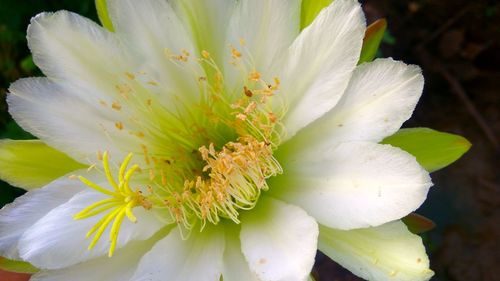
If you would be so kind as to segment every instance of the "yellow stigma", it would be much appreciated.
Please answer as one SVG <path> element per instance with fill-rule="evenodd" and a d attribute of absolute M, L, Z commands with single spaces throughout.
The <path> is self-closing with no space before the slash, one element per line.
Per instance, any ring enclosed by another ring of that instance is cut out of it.
<path fill-rule="evenodd" d="M 105 175 L 113 190 L 110 190 L 97 184 L 82 176 L 77 177 L 80 181 L 89 187 L 97 191 L 110 196 L 110 198 L 99 201 L 87 207 L 73 216 L 75 220 L 85 219 L 108 211 L 87 233 L 87 238 L 94 235 L 92 240 L 88 248 L 89 250 L 93 248 L 99 240 L 106 228 L 111 224 L 111 228 L 109 236 L 110 242 L 110 246 L 108 256 L 111 257 L 115 250 L 118 238 L 119 230 L 125 216 L 131 221 L 135 223 L 137 219 L 131 210 L 139 205 L 147 209 L 151 208 L 151 205 L 139 190 L 133 190 L 130 186 L 130 180 L 133 174 L 139 169 L 139 165 L 134 165 L 127 170 L 128 165 L 132 157 L 132 152 L 125 158 L 119 169 L 118 182 L 113 178 L 109 165 L 109 157 L 107 151 L 102 154 L 102 161 Z"/>

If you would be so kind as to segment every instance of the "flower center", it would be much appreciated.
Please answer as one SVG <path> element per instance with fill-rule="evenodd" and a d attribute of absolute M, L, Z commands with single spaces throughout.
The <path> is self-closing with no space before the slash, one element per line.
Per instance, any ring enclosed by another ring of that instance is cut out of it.
<path fill-rule="evenodd" d="M 215 150 L 212 143 L 208 148 L 204 146 L 199 149 L 206 164 L 203 168 L 204 176 L 199 176 L 194 180 L 186 180 L 182 196 L 175 196 L 181 198 L 182 204 L 188 206 L 194 206 L 193 211 L 203 222 L 208 221 L 214 224 L 218 223 L 221 217 L 230 219 L 239 224 L 239 210 L 248 210 L 254 207 L 262 190 L 268 190 L 266 179 L 282 172 L 280 165 L 273 157 L 270 145 L 251 137 L 240 137 L 239 142 L 229 142 L 219 151 Z M 168 206 L 173 206 L 177 221 L 183 220 L 181 214 L 176 212 L 175 201 L 168 201 Z"/>
<path fill-rule="evenodd" d="M 207 222 L 217 225 L 223 218 L 238 223 L 240 211 L 253 209 L 262 192 L 268 190 L 267 179 L 283 172 L 281 166 L 273 156 L 273 151 L 280 142 L 283 130 L 280 120 L 284 112 L 275 112 L 276 94 L 280 85 L 278 77 L 269 83 L 263 79 L 261 74 L 248 62 L 252 59 L 245 60 L 241 52 L 232 47 L 230 51 L 234 71 L 239 73 L 243 81 L 235 86 L 227 86 L 220 69 L 207 51 L 203 51 L 197 61 L 207 75 L 195 77 L 200 93 L 198 98 L 191 100 L 174 96 L 170 103 L 162 102 L 154 90 L 159 84 L 148 79 L 138 79 L 139 74 L 126 73 L 125 83 L 116 86 L 118 99 L 110 105 L 113 113 L 119 113 L 123 121 L 117 120 L 115 130 L 122 131 L 128 127 L 131 136 L 139 139 L 140 147 L 131 151 L 139 155 L 138 163 L 127 170 L 133 154 L 128 155 L 118 169 L 118 182 L 113 178 L 107 152 L 99 155 L 103 163 L 94 166 L 103 168 L 108 184 L 113 190 L 101 186 L 83 177 L 78 177 L 85 185 L 111 197 L 93 204 L 75 215 L 75 219 L 82 219 L 106 212 L 102 219 L 90 230 L 87 236 L 95 235 L 89 247 L 93 247 L 107 227 L 111 224 L 110 239 L 111 243 L 109 255 L 113 254 L 120 226 L 126 216 L 132 223 L 137 220 L 131 211 L 137 207 L 160 210 L 169 220 L 178 224 L 184 234 L 188 234 L 197 224 L 202 230 Z M 190 54 L 185 51 L 178 55 L 166 50 L 166 58 L 181 66 L 190 63 Z M 134 182 L 138 187 L 130 187 L 131 177 L 136 173 L 140 174 Z M 114 134 L 107 128 L 102 128 L 113 141 Z"/>

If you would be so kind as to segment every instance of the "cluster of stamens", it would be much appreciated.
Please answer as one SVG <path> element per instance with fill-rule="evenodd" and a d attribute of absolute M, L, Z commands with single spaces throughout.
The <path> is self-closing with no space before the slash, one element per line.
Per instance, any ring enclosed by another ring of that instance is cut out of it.
<path fill-rule="evenodd" d="M 239 210 L 248 210 L 254 207 L 262 190 L 269 190 L 265 180 L 282 172 L 279 163 L 272 157 L 272 150 L 269 145 L 252 137 L 241 137 L 238 142 L 229 142 L 218 152 L 211 143 L 208 148 L 203 145 L 199 150 L 206 165 L 203 170 L 207 177 L 198 176 L 195 180 L 185 180 L 184 191 L 189 193 L 186 204 L 193 207 L 195 213 L 203 222 L 208 221 L 214 224 L 218 223 L 222 217 L 230 219 L 239 224 Z"/>

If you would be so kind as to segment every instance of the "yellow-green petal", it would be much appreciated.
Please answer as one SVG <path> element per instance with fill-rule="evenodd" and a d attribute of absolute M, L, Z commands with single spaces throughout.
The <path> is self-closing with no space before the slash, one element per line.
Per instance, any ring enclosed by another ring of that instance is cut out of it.
<path fill-rule="evenodd" d="M 461 136 L 437 131 L 427 128 L 412 128 L 410 129 L 402 129 L 393 135 L 386 138 L 382 141 L 382 143 L 391 145 L 402 149 L 415 156 L 418 162 L 429 172 L 434 172 L 447 166 L 459 159 L 464 153 L 468 151 L 472 144 L 468 140 Z"/>
<path fill-rule="evenodd" d="M 302 2 L 301 13 L 301 29 L 303 29 L 312 23 L 321 10 L 329 5 L 334 1 L 332 0 L 303 0 Z"/>
<path fill-rule="evenodd" d="M 2 257 L 0 257 L 0 269 L 6 271 L 20 273 L 28 273 L 30 274 L 35 273 L 39 271 L 39 269 L 28 263 L 27 262 L 12 260 Z"/>
<path fill-rule="evenodd" d="M 50 147 L 38 140 L 11 140 L 5 139 L 0 141 L 0 178 L 15 186 L 27 189 L 39 188 L 58 178 L 75 170 L 81 169 L 86 166 L 77 162 L 61 152 Z"/>
<path fill-rule="evenodd" d="M 96 0 L 95 3 L 97 11 L 98 16 L 100 21 L 103 26 L 104 27 L 110 31 L 114 32 L 114 28 L 108 12 L 106 0 Z"/>
<path fill-rule="evenodd" d="M 379 19 L 367 27 L 360 56 L 358 64 L 365 62 L 370 62 L 375 58 L 386 29 L 387 27 L 387 21 L 384 19 Z"/>
<path fill-rule="evenodd" d="M 429 261 L 424 246 L 420 237 L 411 233 L 401 221 L 395 221 L 376 227 L 359 229 L 344 231 L 320 226 L 320 234 L 318 244 L 319 250 L 356 275 L 366 280 L 379 281 L 395 280 L 402 281 L 425 281 L 430 279 L 433 275 L 433 271 L 429 269 Z"/>

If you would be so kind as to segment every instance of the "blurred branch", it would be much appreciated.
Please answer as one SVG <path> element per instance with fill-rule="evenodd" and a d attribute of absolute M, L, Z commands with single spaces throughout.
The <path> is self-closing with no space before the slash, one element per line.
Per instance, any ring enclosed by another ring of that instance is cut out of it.
<path fill-rule="evenodd" d="M 420 45 L 414 50 L 421 63 L 424 67 L 437 73 L 440 75 L 446 80 L 450 87 L 450 91 L 463 103 L 466 109 L 476 122 L 496 151 L 499 151 L 499 145 L 498 140 L 493 130 L 485 120 L 485 119 L 468 96 L 465 90 L 458 79 L 438 60 L 434 58 L 428 53 L 423 45 Z"/>

